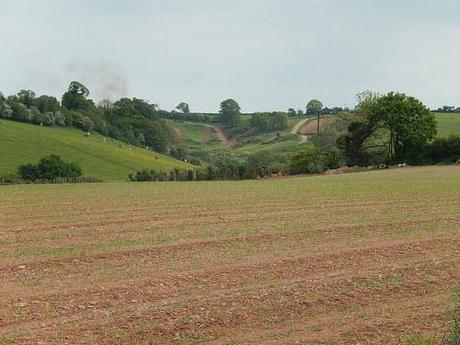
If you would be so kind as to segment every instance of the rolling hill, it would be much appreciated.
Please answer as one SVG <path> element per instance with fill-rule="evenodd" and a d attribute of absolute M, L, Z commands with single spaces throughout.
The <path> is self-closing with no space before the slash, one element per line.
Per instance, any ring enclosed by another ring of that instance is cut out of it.
<path fill-rule="evenodd" d="M 289 118 L 288 128 L 284 130 L 271 132 L 257 132 L 249 131 L 236 134 L 229 132 L 217 123 L 212 125 L 196 122 L 172 120 L 167 120 L 168 124 L 175 129 L 180 143 L 186 148 L 187 152 L 206 161 L 210 157 L 216 157 L 223 154 L 227 156 L 231 156 L 237 159 L 244 159 L 250 155 L 263 152 L 284 153 L 298 147 L 300 142 L 300 136 L 291 133 L 292 127 L 303 118 L 299 117 Z M 252 115 L 245 115 L 241 117 L 243 122 L 248 122 Z M 218 132 L 224 132 L 224 139 Z"/>
<path fill-rule="evenodd" d="M 70 128 L 50 128 L 4 120 L 0 120 L 0 175 L 15 173 L 19 165 L 27 163 L 35 163 L 44 156 L 51 154 L 58 154 L 64 159 L 79 163 L 82 167 L 85 175 L 110 180 L 125 180 L 130 173 L 145 168 L 169 171 L 175 168 L 186 168 L 190 165 L 166 156 L 96 134 L 86 137 L 82 131 Z"/>
<path fill-rule="evenodd" d="M 295 116 L 297 117 L 289 117 L 287 129 L 275 132 L 258 133 L 250 131 L 233 136 L 217 124 L 209 125 L 197 122 L 167 119 L 168 124 L 176 130 L 179 141 L 187 151 L 189 153 L 196 157 L 200 157 L 205 161 L 210 157 L 216 157 L 223 154 L 234 157 L 238 159 L 244 159 L 252 154 L 268 152 L 278 154 L 287 153 L 297 149 L 301 143 L 311 145 L 313 144 L 308 140 L 312 133 L 316 133 L 316 120 L 314 119 L 309 123 L 309 118 Z M 434 113 L 438 124 L 438 137 L 447 137 L 453 134 L 460 134 L 460 114 L 448 114 Z M 208 127 L 219 127 L 225 131 L 231 144 L 227 144 L 216 135 L 217 134 Z M 323 115 L 322 118 L 324 128 L 332 124 L 339 117 L 336 115 Z M 244 114 L 242 118 L 243 123 L 248 122 L 251 117 L 251 114 Z"/>

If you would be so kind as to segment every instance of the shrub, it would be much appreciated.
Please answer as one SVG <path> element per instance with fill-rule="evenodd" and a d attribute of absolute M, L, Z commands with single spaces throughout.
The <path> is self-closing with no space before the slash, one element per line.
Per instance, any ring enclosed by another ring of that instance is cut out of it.
<path fill-rule="evenodd" d="M 291 174 L 314 173 L 321 173 L 328 169 L 328 167 L 326 164 L 326 157 L 318 152 L 317 150 L 311 147 L 307 147 L 309 148 L 303 150 L 296 153 L 290 158 L 289 165 L 289 171 Z"/>
<path fill-rule="evenodd" d="M 12 117 L 12 114 L 13 112 L 11 108 L 7 103 L 0 100 L 0 118 L 4 118 L 8 119 Z"/>
<path fill-rule="evenodd" d="M 274 112 L 272 113 L 257 113 L 252 116 L 249 122 L 250 126 L 258 131 L 263 132 L 267 132 L 286 129 L 288 126 L 288 115 L 284 113 L 280 112 Z"/>
<path fill-rule="evenodd" d="M 440 138 L 436 139 L 428 146 L 427 151 L 428 158 L 433 162 L 454 162 L 460 158 L 460 135 L 453 135 L 447 138 Z"/>
<path fill-rule="evenodd" d="M 30 164 L 21 165 L 18 170 L 19 174 L 20 175 L 22 179 L 32 181 L 38 179 L 38 171 L 37 166 L 34 165 L 29 163 Z"/>
<path fill-rule="evenodd" d="M 37 165 L 29 164 L 23 165 L 19 167 L 18 172 L 22 179 L 31 181 L 38 180 L 54 180 L 60 178 L 69 178 L 71 179 L 80 177 L 82 174 L 82 169 L 78 164 L 71 162 L 64 161 L 60 156 L 55 155 L 51 155 L 41 159 Z"/>
<path fill-rule="evenodd" d="M 153 170 L 144 169 L 139 171 L 134 174 L 129 174 L 129 179 L 132 181 L 140 182 L 155 181 L 161 180 L 160 177 L 163 173 L 158 173 L 154 170 Z"/>

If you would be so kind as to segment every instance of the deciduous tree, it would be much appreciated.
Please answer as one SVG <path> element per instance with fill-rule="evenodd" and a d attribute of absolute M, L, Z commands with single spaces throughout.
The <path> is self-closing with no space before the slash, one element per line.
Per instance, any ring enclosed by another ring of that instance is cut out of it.
<path fill-rule="evenodd" d="M 234 127 L 238 125 L 239 125 L 241 118 L 240 107 L 238 103 L 234 100 L 232 99 L 227 99 L 220 104 L 220 119 L 223 124 L 230 127 Z"/>

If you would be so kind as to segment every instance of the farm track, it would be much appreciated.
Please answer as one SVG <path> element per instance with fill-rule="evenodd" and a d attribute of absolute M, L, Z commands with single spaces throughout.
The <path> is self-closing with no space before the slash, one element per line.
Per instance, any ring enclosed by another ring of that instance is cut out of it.
<path fill-rule="evenodd" d="M 209 141 L 211 137 L 211 132 L 210 134 L 209 129 L 214 132 L 218 140 L 227 148 L 232 146 L 235 144 L 235 140 L 228 137 L 227 136 L 220 127 L 215 126 L 205 124 L 207 125 L 203 125 L 206 127 L 203 133 L 203 139 L 204 143 Z"/>
<path fill-rule="evenodd" d="M 378 173 L 345 176 L 231 183 L 106 184 L 102 185 L 18 187 L 0 190 L 3 203 L 0 210 L 0 343 L 25 344 L 195 344 L 397 344 L 410 334 L 439 335 L 446 329 L 452 294 L 460 280 L 460 208 L 460 170 L 454 166 Z M 23 216 L 19 210 L 21 203 L 29 210 Z"/>
<path fill-rule="evenodd" d="M 291 130 L 291 134 L 295 135 L 299 135 L 300 139 L 299 144 L 303 144 L 307 142 L 308 140 L 308 136 L 304 134 L 299 133 L 300 129 L 305 125 L 310 122 L 313 121 L 311 118 L 307 118 L 297 122 Z"/>

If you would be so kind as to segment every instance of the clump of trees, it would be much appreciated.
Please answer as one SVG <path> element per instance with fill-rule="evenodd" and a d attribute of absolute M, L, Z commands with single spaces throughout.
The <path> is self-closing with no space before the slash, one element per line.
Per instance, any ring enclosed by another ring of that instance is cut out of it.
<path fill-rule="evenodd" d="M 27 122 L 47 126 L 65 126 L 66 124 L 65 118 L 61 111 L 60 105 L 56 98 L 54 97 L 44 95 L 37 97 L 33 91 L 29 90 L 21 90 L 18 94 L 6 97 L 6 99 L 0 92 L 0 118 L 8 119 L 23 122 Z"/>
<path fill-rule="evenodd" d="M 401 162 L 415 163 L 421 160 L 424 155 L 427 144 L 433 140 L 436 134 L 436 121 L 433 114 L 419 100 L 401 93 L 395 93 L 391 92 L 383 96 L 370 92 L 359 95 L 359 103 L 355 111 L 356 117 L 348 127 L 348 133 L 342 136 L 338 140 L 339 145 L 344 151 L 349 164 L 365 165 L 375 163 L 384 162 L 388 163 Z"/>
<path fill-rule="evenodd" d="M 60 178 L 65 178 L 74 179 L 82 176 L 82 168 L 77 163 L 65 161 L 59 155 L 49 155 L 49 156 L 42 158 L 37 165 L 31 164 L 21 165 L 17 171 L 22 179 L 31 181 L 38 180 L 52 180 Z"/>
<path fill-rule="evenodd" d="M 288 127 L 288 117 L 286 113 L 280 112 L 274 112 L 270 113 L 257 113 L 252 116 L 249 122 L 250 127 L 257 131 L 264 132 L 283 130 Z"/>
<path fill-rule="evenodd" d="M 220 105 L 219 116 L 221 122 L 226 126 L 230 127 L 234 127 L 238 126 L 241 122 L 241 110 L 239 105 L 234 99 L 228 99 L 223 101 Z"/>
<path fill-rule="evenodd" d="M 157 114 L 162 118 L 177 120 L 182 121 L 186 121 L 204 123 L 217 123 L 220 121 L 219 120 L 218 116 L 208 114 L 196 113 L 186 113 L 175 111 L 173 111 L 169 112 L 160 110 Z"/>
<path fill-rule="evenodd" d="M 36 184 L 49 183 L 79 183 L 100 182 L 101 180 L 97 178 L 82 176 L 82 168 L 77 164 L 63 160 L 60 156 L 54 155 L 50 155 L 43 158 L 36 164 L 27 164 L 19 166 L 17 175 L 0 176 L 0 184 L 28 184 L 32 183 Z"/>
<path fill-rule="evenodd" d="M 90 91 L 82 84 L 73 80 L 63 95 L 60 103 L 55 97 L 44 95 L 37 97 L 32 90 L 21 90 L 18 94 L 5 97 L 0 94 L 0 118 L 46 126 L 69 126 L 78 128 L 88 132 L 96 132 L 138 146 L 148 147 L 160 152 L 167 152 L 168 146 L 172 141 L 173 137 L 166 123 L 160 117 L 157 106 L 144 100 L 136 98 L 123 98 L 113 103 L 107 100 L 98 105 L 88 98 Z"/>
<path fill-rule="evenodd" d="M 459 107 L 451 106 L 443 105 L 445 106 L 436 109 L 435 112 L 442 113 L 460 113 L 460 105 Z"/>

